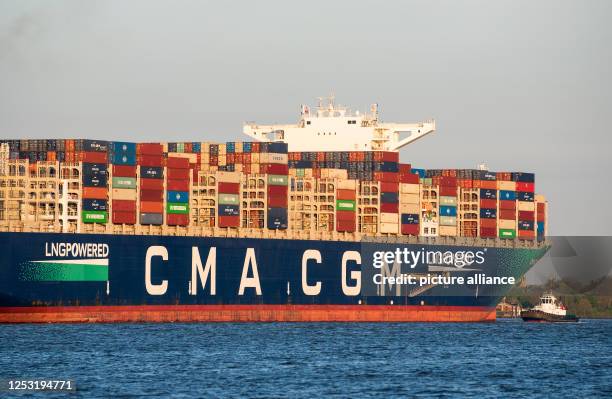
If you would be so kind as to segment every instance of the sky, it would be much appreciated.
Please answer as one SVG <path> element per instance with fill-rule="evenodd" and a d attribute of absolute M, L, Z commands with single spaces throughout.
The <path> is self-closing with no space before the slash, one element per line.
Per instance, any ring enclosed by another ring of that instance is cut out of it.
<path fill-rule="evenodd" d="M 311 1 L 303 3 L 280 1 L 235 2 L 205 1 L 57 1 L 1 0 L 0 5 L 0 138 L 91 138 L 142 141 L 215 141 L 248 140 L 242 133 L 242 122 L 295 123 L 302 103 L 314 105 L 317 97 L 334 93 L 337 102 L 365 112 L 371 103 L 378 103 L 383 122 L 415 122 L 435 118 L 437 131 L 402 149 L 401 160 L 422 168 L 474 168 L 484 161 L 492 170 L 529 171 L 536 172 L 536 189 L 550 200 L 550 235 L 610 235 L 612 231 L 612 143 L 608 120 L 612 107 L 612 1 L 363 1 Z"/>

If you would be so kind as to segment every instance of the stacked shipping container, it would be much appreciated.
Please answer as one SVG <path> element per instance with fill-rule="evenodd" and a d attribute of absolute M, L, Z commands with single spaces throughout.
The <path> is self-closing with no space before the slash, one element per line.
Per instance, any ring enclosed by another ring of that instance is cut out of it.
<path fill-rule="evenodd" d="M 112 223 L 117 224 L 135 224 L 137 208 L 136 204 L 137 200 L 136 143 L 115 142 L 110 145 L 111 150 L 110 157 L 112 179 L 111 183 L 112 187 L 112 200 L 111 204 L 112 212 Z"/>
<path fill-rule="evenodd" d="M 240 174 L 236 172 L 217 172 L 218 188 L 218 226 L 224 228 L 230 227 L 235 228 L 240 227 Z"/>
<path fill-rule="evenodd" d="M 83 140 L 82 165 L 82 207 L 81 214 L 83 223 L 107 223 L 108 219 L 108 173 L 107 169 L 108 155 L 108 143 L 103 141 L 89 140 Z"/>
<path fill-rule="evenodd" d="M 190 172 L 190 163 L 188 158 L 178 157 L 168 157 L 167 161 L 166 178 L 167 176 L 166 187 L 167 191 L 166 196 L 166 223 L 171 226 L 187 226 L 189 223 L 189 212 Z"/>
<path fill-rule="evenodd" d="M 139 184 L 140 194 L 139 196 L 140 224 L 145 225 L 163 225 L 164 170 L 163 163 L 164 165 L 163 145 L 154 143 L 140 144 L 137 147 L 137 160 L 139 171 Z"/>

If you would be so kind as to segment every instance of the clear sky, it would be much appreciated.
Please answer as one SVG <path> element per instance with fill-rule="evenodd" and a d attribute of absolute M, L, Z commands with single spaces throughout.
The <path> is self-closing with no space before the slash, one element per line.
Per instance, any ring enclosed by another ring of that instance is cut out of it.
<path fill-rule="evenodd" d="M 612 163 L 609 118 L 612 108 L 612 1 L 386 1 L 382 2 L 328 1 L 291 2 L 283 1 L 224 2 L 220 1 L 57 1 L 1 0 L 0 5 L 0 136 L 7 138 L 40 138 L 73 137 L 132 140 L 215 141 L 241 140 L 241 122 L 286 123 L 297 121 L 300 103 L 314 103 L 316 97 L 334 92 L 338 102 L 365 111 L 373 101 L 378 103 L 383 121 L 410 122 L 436 118 L 437 132 L 402 150 L 402 160 L 424 168 L 472 168 L 485 161 L 492 170 L 535 171 L 537 190 L 550 198 L 551 235 L 600 235 L 612 233 Z"/>

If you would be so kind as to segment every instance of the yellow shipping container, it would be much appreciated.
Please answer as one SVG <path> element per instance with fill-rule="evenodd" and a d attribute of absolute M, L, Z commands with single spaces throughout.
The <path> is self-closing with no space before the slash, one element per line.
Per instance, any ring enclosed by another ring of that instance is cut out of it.
<path fill-rule="evenodd" d="M 251 163 L 254 164 L 259 164 L 260 162 L 260 154 L 258 153 L 251 153 Z"/>
<path fill-rule="evenodd" d="M 235 142 L 235 152 L 238 153 L 244 152 L 243 151 L 243 142 L 241 141 L 237 141 L 239 142 Z"/>
<path fill-rule="evenodd" d="M 535 197 L 535 201 L 539 203 L 543 203 L 546 202 L 546 199 L 544 195 L 540 194 L 536 194 Z"/>
<path fill-rule="evenodd" d="M 221 155 L 219 155 L 218 160 L 218 165 L 220 166 L 224 166 L 226 165 L 226 161 L 227 159 L 225 154 Z"/>
<path fill-rule="evenodd" d="M 226 145 L 224 142 L 223 144 L 219 144 L 218 147 L 219 152 L 219 156 L 224 155 L 226 155 Z"/>

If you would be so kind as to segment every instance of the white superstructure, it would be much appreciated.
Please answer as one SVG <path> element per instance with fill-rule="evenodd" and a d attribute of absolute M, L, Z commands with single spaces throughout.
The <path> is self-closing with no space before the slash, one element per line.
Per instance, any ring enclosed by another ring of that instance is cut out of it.
<path fill-rule="evenodd" d="M 540 297 L 540 303 L 532 309 L 536 311 L 541 311 L 545 313 L 561 316 L 566 316 L 567 311 L 564 305 L 558 301 L 556 297 L 551 294 L 545 294 Z"/>
<path fill-rule="evenodd" d="M 303 105 L 300 119 L 296 125 L 259 125 L 255 123 L 245 123 L 243 129 L 244 133 L 257 141 L 270 142 L 282 142 L 287 143 L 289 152 L 346 151 L 397 151 L 402 147 L 434 131 L 435 127 L 435 121 L 431 120 L 419 123 L 381 123 L 378 119 L 378 108 L 376 103 L 372 105 L 369 114 L 354 113 L 344 107 L 335 105 L 332 96 L 324 107 L 321 99 L 313 113 L 308 106 Z"/>

